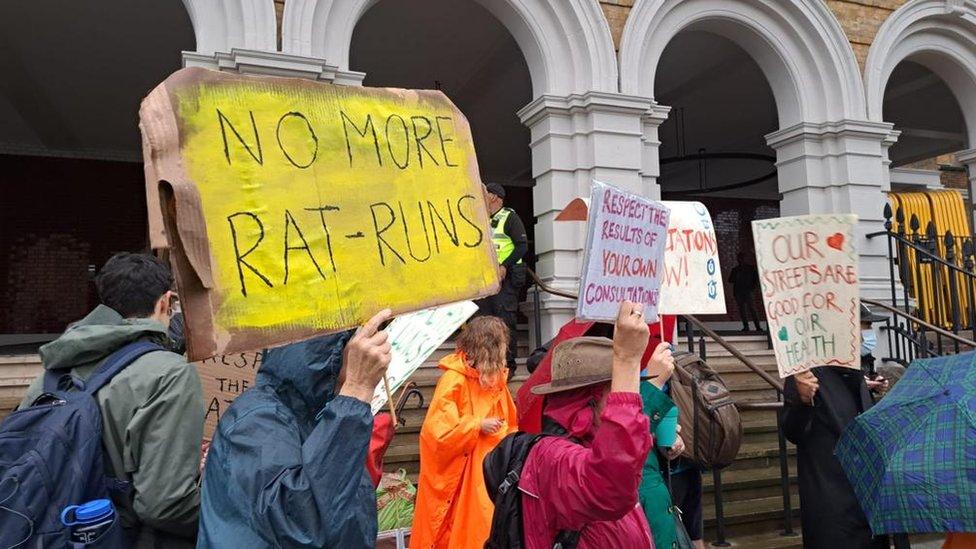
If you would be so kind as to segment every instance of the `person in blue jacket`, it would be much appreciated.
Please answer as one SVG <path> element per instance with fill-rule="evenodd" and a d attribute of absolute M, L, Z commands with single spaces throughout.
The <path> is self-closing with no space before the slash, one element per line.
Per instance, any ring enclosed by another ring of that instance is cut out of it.
<path fill-rule="evenodd" d="M 387 309 L 371 319 L 354 334 L 350 332 L 326 336 L 266 351 L 254 387 L 237 398 L 220 420 L 207 459 L 203 483 L 198 548 L 322 547 L 363 548 L 375 546 L 377 531 L 375 490 L 365 467 L 373 421 L 369 402 L 390 361 L 390 345 L 380 325 L 391 317 Z"/>

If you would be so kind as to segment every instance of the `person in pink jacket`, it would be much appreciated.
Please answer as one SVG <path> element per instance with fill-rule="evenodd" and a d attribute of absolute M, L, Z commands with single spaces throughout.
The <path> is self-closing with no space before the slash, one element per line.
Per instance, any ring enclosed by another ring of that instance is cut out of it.
<path fill-rule="evenodd" d="M 528 454 L 519 484 L 522 495 L 523 534 L 526 549 L 550 549 L 560 532 L 578 532 L 578 548 L 648 548 L 654 546 L 644 512 L 638 504 L 638 488 L 645 459 L 652 445 L 648 418 L 644 415 L 639 391 L 641 359 L 649 338 L 649 331 L 641 305 L 624 300 L 619 310 L 612 343 L 604 338 L 577 338 L 562 343 L 555 349 L 551 382 L 532 388 L 536 394 L 547 395 L 543 411 L 548 432 L 565 432 L 565 437 L 552 436 L 541 439 Z M 675 365 L 668 344 L 661 344 L 655 349 L 646 371 L 650 377 L 670 377 Z"/>

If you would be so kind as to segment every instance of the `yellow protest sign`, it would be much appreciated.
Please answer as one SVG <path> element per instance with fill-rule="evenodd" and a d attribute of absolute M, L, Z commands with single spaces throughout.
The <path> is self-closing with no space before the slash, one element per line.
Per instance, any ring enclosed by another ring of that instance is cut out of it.
<path fill-rule="evenodd" d="M 160 241 L 162 218 L 187 318 L 188 347 L 192 359 L 254 349 L 355 326 L 385 306 L 401 312 L 492 294 L 499 283 L 470 129 L 463 115 L 441 92 L 348 87 L 295 79 L 233 75 L 198 69 L 184 69 L 169 77 L 146 98 L 140 111 L 153 239 Z M 159 195 L 161 218 L 152 215 Z"/>

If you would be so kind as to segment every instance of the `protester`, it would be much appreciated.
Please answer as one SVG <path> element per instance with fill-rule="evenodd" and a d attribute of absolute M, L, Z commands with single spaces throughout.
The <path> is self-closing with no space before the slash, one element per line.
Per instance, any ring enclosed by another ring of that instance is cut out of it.
<path fill-rule="evenodd" d="M 834 449 L 845 427 L 858 415 L 870 408 L 873 402 L 861 370 L 834 366 L 821 366 L 786 378 L 784 390 L 783 433 L 797 448 L 798 474 L 804 549 L 879 549 L 888 547 L 888 539 L 884 536 L 873 537 L 866 518 L 843 469 L 834 455 Z"/>
<path fill-rule="evenodd" d="M 478 301 L 479 314 L 496 316 L 504 320 L 509 330 L 509 339 L 506 360 L 510 378 L 514 374 L 516 366 L 517 340 L 517 309 L 521 290 L 526 280 L 526 270 L 523 260 L 528 250 L 528 240 L 522 220 L 514 210 L 503 205 L 506 194 L 504 187 L 497 183 L 489 183 L 484 186 L 486 203 L 491 219 L 492 238 L 496 249 L 501 287 L 498 293 Z"/>
<path fill-rule="evenodd" d="M 456 342 L 457 351 L 440 360 L 439 367 L 443 372 L 439 380 L 420 434 L 420 472 L 411 544 L 412 548 L 482 548 L 490 532 L 493 506 L 485 487 L 482 465 L 485 456 L 508 434 L 517 430 L 517 420 L 514 402 L 506 384 L 505 354 L 509 335 L 507 326 L 501 319 L 494 317 L 477 317 L 464 326 Z"/>
<path fill-rule="evenodd" d="M 759 277 L 757 269 L 749 260 L 749 255 L 741 251 L 737 256 L 738 264 L 731 270 L 728 281 L 733 286 L 733 295 L 737 305 L 743 326 L 742 331 L 746 333 L 749 329 L 748 320 L 751 318 L 757 332 L 761 330 L 758 316 L 754 304 L 753 293 L 759 285 Z"/>
<path fill-rule="evenodd" d="M 374 546 L 377 533 L 377 513 L 374 487 L 365 465 L 373 424 L 370 402 L 391 358 L 391 346 L 380 327 L 392 314 L 384 309 L 356 331 L 327 336 L 265 351 L 254 387 L 239 396 L 220 419 L 211 447 L 204 475 L 199 547 L 255 548 L 309 546 L 320 547 L 365 548 Z"/>
<path fill-rule="evenodd" d="M 552 352 L 555 346 L 564 341 L 581 336 L 596 336 L 613 337 L 613 326 L 608 324 L 572 319 L 561 327 L 555 338 L 532 353 L 538 361 L 529 378 L 519 388 L 516 395 L 516 402 L 518 413 L 518 422 L 520 430 L 531 433 L 540 433 L 542 428 L 544 396 L 533 394 L 532 389 L 537 386 L 551 381 L 551 370 Z M 658 344 L 664 340 L 660 334 L 662 326 L 664 334 L 670 334 L 674 332 L 676 318 L 672 315 L 661 315 L 661 322 L 653 322 L 649 324 L 650 337 L 641 362 L 642 366 L 646 366 Z"/>
<path fill-rule="evenodd" d="M 129 494 L 117 493 L 112 497 L 122 525 L 134 547 L 169 547 L 192 546 L 196 538 L 199 506 L 198 469 L 205 410 L 201 385 L 195 369 L 180 355 L 166 351 L 153 351 L 139 357 L 118 374 L 96 394 L 102 418 L 102 442 L 110 475 L 129 484 Z M 112 353 L 135 341 L 150 341 L 166 346 L 170 344 L 167 334 L 175 294 L 171 291 L 173 278 L 169 268 L 154 256 L 121 252 L 109 259 L 99 273 L 95 281 L 101 304 L 54 341 L 41 347 L 40 354 L 45 370 L 63 372 L 85 379 Z M 43 391 L 43 374 L 33 382 L 19 407 L 27 408 Z"/>
<path fill-rule="evenodd" d="M 681 520 L 692 544 L 695 549 L 705 549 L 704 536 L 703 483 L 701 470 L 689 459 L 682 457 L 675 457 L 670 464 L 670 491 L 673 504 L 681 511 Z M 672 451 L 670 457 L 676 454 Z"/>
<path fill-rule="evenodd" d="M 541 438 L 531 449 L 521 474 L 522 507 L 525 545 L 527 549 L 550 549 L 559 532 L 578 532 L 578 548 L 654 547 L 644 513 L 637 502 L 637 490 L 642 468 L 652 444 L 648 419 L 642 412 L 639 391 L 641 360 L 650 334 L 640 305 L 623 301 L 615 325 L 613 343 L 603 338 L 576 338 L 557 344 L 553 352 L 552 381 L 533 388 L 534 393 L 545 396 L 544 414 L 549 425 L 546 432 L 561 431 L 566 435 Z M 662 381 L 670 377 L 675 365 L 669 347 L 663 343 L 654 350 L 646 372 Z"/>
<path fill-rule="evenodd" d="M 670 549 L 676 538 L 675 522 L 671 513 L 672 499 L 662 473 L 662 468 L 666 469 L 668 461 L 677 457 L 685 447 L 679 434 L 671 448 L 661 448 L 654 439 L 655 450 L 649 452 L 644 464 L 642 477 L 638 489 L 639 501 L 651 530 L 655 546 L 659 548 Z M 640 385 L 640 393 L 643 405 L 643 410 L 649 421 L 649 431 L 653 434 L 669 411 L 676 406 L 662 389 L 665 382 L 659 377 L 648 381 L 642 381 Z"/>
<path fill-rule="evenodd" d="M 859 310 L 861 334 L 861 348 L 860 352 L 861 362 L 861 367 L 866 377 L 866 384 L 874 396 L 880 397 L 888 390 L 889 386 L 884 376 L 879 376 L 875 368 L 876 359 L 873 352 L 877 345 L 877 338 L 873 324 L 884 321 L 886 317 L 872 313 L 868 307 L 862 303 Z"/>

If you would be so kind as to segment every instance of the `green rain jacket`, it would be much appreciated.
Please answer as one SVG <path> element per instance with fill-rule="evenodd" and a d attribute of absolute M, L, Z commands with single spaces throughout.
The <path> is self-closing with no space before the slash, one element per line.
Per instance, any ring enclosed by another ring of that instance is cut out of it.
<path fill-rule="evenodd" d="M 639 501 L 644 511 L 651 530 L 656 549 L 671 549 L 676 537 L 673 517 L 670 513 L 671 498 L 663 478 L 656 447 L 649 452 L 643 468 L 643 475 L 638 490 Z M 652 434 L 668 411 L 676 405 L 665 393 L 649 382 L 644 381 L 639 385 L 644 411 L 650 421 L 650 430 Z"/>
<path fill-rule="evenodd" d="M 97 393 L 103 424 L 103 447 L 111 467 L 109 473 L 132 484 L 130 493 L 115 500 L 121 521 L 138 548 L 194 546 L 196 536 L 200 498 L 198 486 L 202 433 L 205 410 L 201 384 L 194 365 L 187 363 L 184 357 L 168 351 L 155 351 L 142 356 L 117 375 Z M 128 343 L 138 340 L 153 340 L 165 345 L 168 341 L 166 328 L 158 322 L 147 319 L 125 319 L 113 309 L 101 304 L 57 339 L 41 347 L 40 354 L 45 370 L 65 370 L 84 379 L 110 354 Z M 42 393 L 43 375 L 35 379 L 20 405 L 25 408 Z"/>

